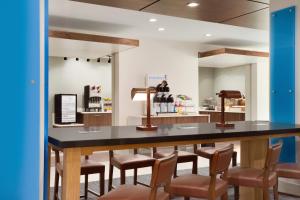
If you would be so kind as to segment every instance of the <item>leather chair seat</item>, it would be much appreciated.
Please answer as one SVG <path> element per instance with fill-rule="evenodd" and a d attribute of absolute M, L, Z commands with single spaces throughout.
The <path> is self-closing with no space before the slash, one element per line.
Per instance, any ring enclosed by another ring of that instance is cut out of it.
<path fill-rule="evenodd" d="M 235 167 L 228 170 L 227 180 L 230 185 L 242 186 L 251 187 L 263 187 L 263 175 L 264 171 L 263 169 L 245 168 L 237 167 Z M 270 172 L 270 174 L 268 178 L 269 179 L 268 181 L 269 187 L 274 186 L 277 180 L 277 176 L 276 172 Z"/>
<path fill-rule="evenodd" d="M 173 179 L 171 183 L 169 192 L 173 195 L 178 196 L 194 197 L 199 198 L 207 198 L 209 195 L 209 187 L 211 178 L 208 176 L 204 176 L 192 174 L 188 175 L 184 175 L 180 176 L 177 178 Z M 216 191 L 216 195 L 219 196 L 225 193 L 228 187 L 228 186 L 227 182 L 221 179 L 217 179 L 215 191 Z"/>
<path fill-rule="evenodd" d="M 115 166 L 120 169 L 140 168 L 144 167 L 148 167 L 153 165 L 155 161 L 155 158 L 151 158 L 151 157 L 139 154 L 127 155 L 119 155 L 115 154 L 111 159 L 111 164 Z"/>
<path fill-rule="evenodd" d="M 103 196 L 98 199 L 100 200 L 145 200 L 149 199 L 151 188 L 139 185 L 121 185 L 121 186 L 115 189 Z M 162 191 L 158 191 L 157 194 L 156 200 L 169 200 L 169 194 Z"/>
<path fill-rule="evenodd" d="M 197 160 L 197 156 L 199 155 L 190 152 L 184 151 L 176 151 L 178 152 L 178 156 L 177 161 L 178 163 L 185 162 L 193 160 Z M 163 158 L 168 156 L 172 154 L 171 153 L 157 152 L 153 154 L 153 157 L 157 159 Z"/>
<path fill-rule="evenodd" d="M 283 164 L 278 164 L 276 170 L 279 178 L 280 177 L 296 179 L 300 179 L 300 164 L 294 163 L 281 163 Z"/>
<path fill-rule="evenodd" d="M 104 173 L 105 169 L 105 165 L 99 162 L 94 161 L 89 159 L 87 160 L 83 158 L 81 160 L 81 175 L 89 174 Z M 56 164 L 56 168 L 59 174 L 62 175 L 63 173 L 63 163 L 61 160 L 61 162 Z"/>

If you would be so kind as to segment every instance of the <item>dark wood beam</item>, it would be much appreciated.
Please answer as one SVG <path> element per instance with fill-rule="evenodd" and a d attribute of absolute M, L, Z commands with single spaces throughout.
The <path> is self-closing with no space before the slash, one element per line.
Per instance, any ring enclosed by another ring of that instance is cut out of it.
<path fill-rule="evenodd" d="M 269 57 L 269 53 L 267 52 L 254 51 L 248 50 L 235 49 L 229 48 L 220 48 L 222 49 L 211 50 L 213 51 L 199 52 L 198 54 L 198 58 L 208 57 L 211 56 L 223 54 L 230 54 L 241 55 L 248 56 L 265 57 Z"/>
<path fill-rule="evenodd" d="M 120 45 L 125 45 L 137 47 L 139 46 L 139 40 L 133 39 L 124 38 L 114 37 L 99 35 L 88 34 L 75 32 L 58 31 L 54 30 L 49 30 L 49 37 L 55 38 L 68 39 L 73 40 L 77 40 L 93 42 L 104 43 Z"/>

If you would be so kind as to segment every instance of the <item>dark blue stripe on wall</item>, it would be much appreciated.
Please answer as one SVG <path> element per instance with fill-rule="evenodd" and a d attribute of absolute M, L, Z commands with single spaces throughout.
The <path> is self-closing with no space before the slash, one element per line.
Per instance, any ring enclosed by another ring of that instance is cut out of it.
<path fill-rule="evenodd" d="M 1 98 L 0 97 L 1 113 L 0 150 L 2 154 L 0 169 L 1 173 L 0 180 L 1 195 L 0 199 L 7 200 L 39 200 L 39 172 L 40 162 L 39 158 L 40 152 L 40 133 L 39 129 L 40 119 L 40 103 L 39 105 L 40 95 L 39 87 L 40 81 L 40 41 L 39 0 L 32 0 L 28 1 L 20 0 L 2 1 L 0 16 L 2 29 L 0 33 L 1 55 L 1 71 L 0 76 Z"/>
<path fill-rule="evenodd" d="M 291 7 L 271 13 L 271 30 L 270 34 L 271 38 L 270 55 L 270 74 L 271 78 L 270 87 L 271 91 L 270 100 L 270 116 L 272 122 L 276 122 L 295 123 L 295 7 Z M 272 139 L 272 143 L 275 143 L 282 139 L 283 143 L 283 147 L 280 159 L 281 162 L 296 162 L 296 146 L 295 137 L 290 137 L 288 138 Z"/>
<path fill-rule="evenodd" d="M 45 83 L 44 92 L 44 114 L 45 112 L 44 119 L 45 120 L 44 123 L 45 127 L 44 128 L 44 159 L 44 194 L 44 200 L 48 200 L 48 170 L 51 170 L 49 169 L 48 168 L 48 147 L 47 149 L 48 143 L 48 71 L 49 73 L 48 66 L 48 49 L 49 45 L 48 40 L 48 0 L 44 0 L 45 6 L 45 22 L 44 20 L 45 28 L 44 30 L 45 34 L 45 48 L 44 46 L 45 54 L 45 64 L 44 62 L 45 68 L 45 74 L 44 79 Z"/>

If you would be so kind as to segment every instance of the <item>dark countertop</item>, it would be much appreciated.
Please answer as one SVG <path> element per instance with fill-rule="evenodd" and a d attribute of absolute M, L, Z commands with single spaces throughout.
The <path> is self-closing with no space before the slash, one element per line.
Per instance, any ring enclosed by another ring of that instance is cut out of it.
<path fill-rule="evenodd" d="M 300 133 L 300 125 L 267 122 L 263 121 L 247 121 L 243 122 L 235 122 L 235 129 L 219 129 L 215 128 L 215 123 L 207 123 L 181 124 L 160 126 L 156 132 L 149 132 L 137 131 L 135 126 L 114 126 L 92 127 L 53 128 L 49 128 L 49 143 L 61 148 L 82 147 L 98 146 L 119 145 L 138 144 L 162 142 L 169 142 L 194 140 L 217 139 L 223 139 L 243 137 L 251 137 L 267 135 L 272 135 L 290 133 Z"/>

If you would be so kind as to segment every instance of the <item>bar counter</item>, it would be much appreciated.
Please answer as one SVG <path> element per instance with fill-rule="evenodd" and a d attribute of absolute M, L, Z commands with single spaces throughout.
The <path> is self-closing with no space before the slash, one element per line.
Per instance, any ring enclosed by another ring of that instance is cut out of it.
<path fill-rule="evenodd" d="M 49 151 L 52 146 L 61 149 L 64 153 L 64 169 L 62 191 L 62 200 L 74 200 L 79 199 L 80 185 L 80 156 L 85 155 L 89 155 L 96 151 L 139 148 L 145 147 L 172 146 L 177 145 L 194 144 L 231 141 L 241 141 L 241 166 L 246 167 L 252 167 L 263 168 L 270 137 L 284 137 L 300 135 L 300 125 L 267 122 L 263 121 L 247 121 L 245 122 L 235 122 L 235 129 L 220 129 L 216 128 L 214 123 L 182 124 L 159 126 L 158 131 L 148 132 L 137 131 L 135 126 L 89 127 L 53 128 L 49 128 Z M 241 195 L 240 199 L 255 199 L 260 200 L 262 196 L 259 190 L 247 188 L 241 188 Z"/>

